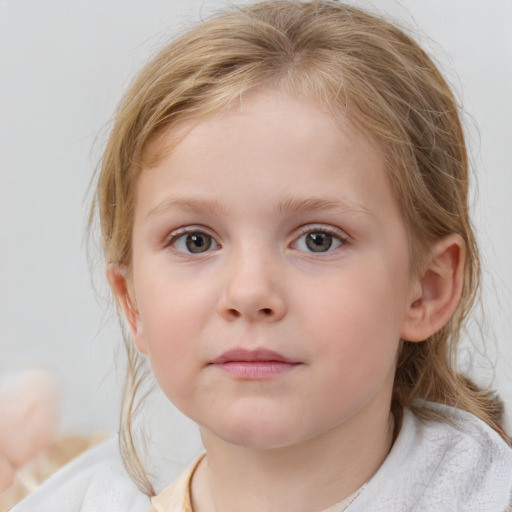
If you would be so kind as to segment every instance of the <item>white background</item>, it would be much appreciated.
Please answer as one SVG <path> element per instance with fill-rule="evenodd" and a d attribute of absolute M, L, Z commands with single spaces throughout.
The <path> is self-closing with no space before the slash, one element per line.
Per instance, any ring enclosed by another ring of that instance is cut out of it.
<path fill-rule="evenodd" d="M 221 1 L 177 0 L 0 0 L 0 376 L 35 366 L 47 368 L 60 378 L 62 393 L 62 432 L 89 433 L 96 429 L 116 432 L 124 359 L 113 310 L 109 306 L 101 266 L 94 269 L 97 290 L 93 292 L 84 239 L 88 202 L 86 195 L 90 177 L 99 160 L 114 107 L 137 70 L 168 38 L 225 4 Z M 441 65 L 464 103 L 473 161 L 479 184 L 475 189 L 474 212 L 486 268 L 485 319 L 487 328 L 483 346 L 489 353 L 492 363 L 483 374 L 497 362 L 496 384 L 512 410 L 512 290 L 512 211 L 510 194 L 512 190 L 512 0 L 378 0 L 379 8 L 412 29 Z M 178 418 L 170 421 L 175 433 L 188 425 Z M 478 344 L 482 337 L 477 333 L 472 337 Z M 370 1 L 354 3 L 372 7 Z M 482 359 L 478 358 L 473 365 L 481 367 Z"/>

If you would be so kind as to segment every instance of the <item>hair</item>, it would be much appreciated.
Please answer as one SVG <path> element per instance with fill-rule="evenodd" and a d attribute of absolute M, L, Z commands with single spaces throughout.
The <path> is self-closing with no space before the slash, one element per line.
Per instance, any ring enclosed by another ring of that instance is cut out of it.
<path fill-rule="evenodd" d="M 465 246 L 464 286 L 459 306 L 449 323 L 425 341 L 417 343 L 402 341 L 398 357 L 391 408 L 399 425 L 403 408 L 409 407 L 419 418 L 450 421 L 425 405 L 424 401 L 449 404 L 473 413 L 506 438 L 499 424 L 503 409 L 496 395 L 480 389 L 457 370 L 457 348 L 462 328 L 477 295 L 480 278 L 478 250 L 468 212 L 468 157 L 457 101 L 435 64 L 411 38 L 391 23 L 357 8 L 329 0 L 306 2 L 283 0 L 263 2 L 224 13 L 198 26 L 164 48 L 138 75 L 118 107 L 99 173 L 92 217 L 98 208 L 106 262 L 130 266 L 134 207 L 138 177 L 160 136 L 183 122 L 199 122 L 239 101 L 243 94 L 257 87 L 272 87 L 318 99 L 333 111 L 345 115 L 365 133 L 379 141 L 385 158 L 394 194 L 399 204 L 410 240 L 411 259 L 418 266 L 434 242 L 454 232 L 463 238 Z M 150 496 L 153 489 L 135 448 L 132 432 L 132 420 L 137 408 L 136 396 L 144 377 L 144 367 L 131 339 L 125 336 L 129 364 L 122 411 L 120 443 L 125 464 L 137 485 Z"/>

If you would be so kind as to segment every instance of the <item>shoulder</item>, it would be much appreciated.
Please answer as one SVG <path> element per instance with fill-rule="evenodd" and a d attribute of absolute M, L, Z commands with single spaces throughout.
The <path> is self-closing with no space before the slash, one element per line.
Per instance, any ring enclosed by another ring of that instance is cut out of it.
<path fill-rule="evenodd" d="M 131 480 L 123 465 L 118 447 L 118 440 L 115 436 L 83 454 L 57 472 L 19 504 L 13 508 L 11 512 L 26 512 L 50 510 L 54 512 L 95 512 L 102 510 L 112 512 L 139 511 L 147 512 L 150 506 L 148 497 L 141 492 Z"/>
<path fill-rule="evenodd" d="M 493 429 L 471 414 L 449 406 L 428 403 L 428 407 L 435 409 L 447 418 L 447 423 L 434 421 L 424 422 L 417 419 L 410 411 L 406 410 L 401 431 L 388 457 L 360 496 L 348 510 L 355 512 L 359 510 L 383 511 L 420 511 L 443 512 L 447 510 L 470 512 L 503 512 L 512 497 L 512 450 Z"/>

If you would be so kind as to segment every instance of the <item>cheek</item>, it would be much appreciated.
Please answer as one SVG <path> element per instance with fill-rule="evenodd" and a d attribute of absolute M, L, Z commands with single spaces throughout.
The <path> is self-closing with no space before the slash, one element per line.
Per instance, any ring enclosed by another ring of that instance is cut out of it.
<path fill-rule="evenodd" d="M 162 344 L 167 342 L 172 345 L 178 344 L 188 338 L 189 333 L 195 332 L 203 326 L 210 313 L 214 310 L 215 303 L 211 280 L 205 279 L 186 271 L 169 271 L 165 259 L 163 263 L 158 261 L 150 265 L 147 271 L 141 271 L 135 278 L 135 288 L 138 306 L 145 335 L 149 344 Z"/>
<path fill-rule="evenodd" d="M 140 335 L 143 339 L 154 374 L 161 388 L 173 400 L 176 393 L 183 395 L 188 393 L 187 387 L 200 360 L 199 347 L 207 320 L 213 307 L 210 296 L 204 288 L 191 286 L 183 279 L 166 279 L 164 274 L 160 274 L 159 279 L 149 278 L 145 279 L 141 273 L 136 293 L 140 319 Z"/>
<path fill-rule="evenodd" d="M 308 336 L 316 339 L 315 350 L 328 355 L 326 359 L 332 366 L 343 367 L 344 371 L 355 377 L 373 373 L 386 373 L 394 361 L 405 311 L 405 281 L 390 272 L 384 265 L 374 264 L 361 265 L 339 274 L 335 279 L 329 280 L 326 288 L 315 290 L 311 297 L 309 311 L 304 311 L 303 315 L 311 320 L 306 322 L 309 331 Z"/>

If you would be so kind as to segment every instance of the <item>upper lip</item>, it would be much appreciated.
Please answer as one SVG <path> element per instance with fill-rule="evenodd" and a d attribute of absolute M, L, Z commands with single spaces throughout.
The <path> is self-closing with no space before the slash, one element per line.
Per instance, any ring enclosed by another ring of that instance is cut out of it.
<path fill-rule="evenodd" d="M 234 348 L 223 353 L 219 356 L 212 360 L 211 364 L 221 364 L 229 362 L 271 362 L 269 361 L 277 362 L 281 362 L 295 364 L 299 362 L 291 359 L 290 359 L 274 351 L 262 348 L 251 350 L 240 348 Z"/>

